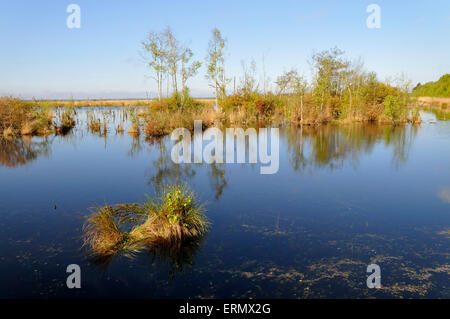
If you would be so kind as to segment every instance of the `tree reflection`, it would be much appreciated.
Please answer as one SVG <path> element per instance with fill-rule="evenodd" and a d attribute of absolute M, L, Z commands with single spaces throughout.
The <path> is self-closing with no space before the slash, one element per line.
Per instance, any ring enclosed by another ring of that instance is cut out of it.
<path fill-rule="evenodd" d="M 225 177 L 225 173 L 226 173 L 224 164 L 219 164 L 219 165 L 214 162 L 214 163 L 210 165 L 210 170 L 208 174 L 210 179 L 211 186 L 215 189 L 215 197 L 216 201 L 219 200 L 222 195 L 224 190 L 227 185 L 227 181 Z"/>
<path fill-rule="evenodd" d="M 148 138 L 146 140 L 153 149 L 157 149 L 159 153 L 158 158 L 153 163 L 152 175 L 150 178 L 148 183 L 157 189 L 166 184 L 170 184 L 178 182 L 187 182 L 195 177 L 196 174 L 195 167 L 207 167 L 210 184 L 215 191 L 215 199 L 219 200 L 222 195 L 224 190 L 227 185 L 227 181 L 225 177 L 226 172 L 225 168 L 225 164 L 219 164 L 215 163 L 211 164 L 177 164 L 172 161 L 170 151 L 169 144 L 167 138 Z"/>
<path fill-rule="evenodd" d="M 401 165 L 406 163 L 415 138 L 417 134 L 418 127 L 409 125 L 403 126 L 396 126 L 388 125 L 382 126 L 374 124 L 354 124 L 350 125 L 328 125 L 317 127 L 289 128 L 286 131 L 291 164 L 295 170 L 302 170 L 316 168 L 324 168 L 335 169 L 342 168 L 346 162 L 357 167 L 362 155 L 371 153 L 376 145 L 383 141 L 386 148 L 392 148 L 392 161 L 394 166 L 398 169 Z"/>
<path fill-rule="evenodd" d="M 159 189 L 165 184 L 169 184 L 174 183 L 180 181 L 187 181 L 193 178 L 196 173 L 192 165 L 182 165 L 174 163 L 171 158 L 170 152 L 167 147 L 167 141 L 163 138 L 148 138 L 147 141 L 152 148 L 156 148 L 159 153 L 158 158 L 153 162 L 153 166 L 156 172 L 152 174 L 150 178 L 148 183 L 153 186 L 157 189 Z"/>
<path fill-rule="evenodd" d="M 37 159 L 41 155 L 47 156 L 49 153 L 49 142 L 48 138 L 46 138 L 39 140 L 29 137 L 25 137 L 21 138 L 9 139 L 4 139 L 0 138 L 0 165 L 7 167 L 15 167 L 24 165 L 28 163 Z"/>

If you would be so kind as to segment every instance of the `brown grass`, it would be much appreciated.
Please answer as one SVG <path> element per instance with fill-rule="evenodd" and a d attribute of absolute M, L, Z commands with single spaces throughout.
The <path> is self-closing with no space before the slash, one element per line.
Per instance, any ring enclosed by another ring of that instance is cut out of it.
<path fill-rule="evenodd" d="M 419 105 L 428 106 L 437 106 L 450 105 L 450 98 L 429 97 L 418 97 L 416 100 Z"/>
<path fill-rule="evenodd" d="M 160 193 L 160 197 L 155 201 L 148 199 L 142 204 L 122 204 L 114 207 L 108 206 L 97 208 L 95 213 L 86 221 L 84 228 L 84 245 L 90 248 L 91 252 L 97 256 L 105 256 L 112 255 L 120 251 L 127 251 L 136 252 L 147 247 L 180 247 L 187 241 L 199 239 L 207 232 L 209 224 L 205 216 L 203 207 L 197 202 L 193 193 L 188 190 L 186 186 L 176 184 L 171 186 L 164 187 Z M 134 225 L 129 232 L 121 231 L 118 227 L 123 224 Z"/>

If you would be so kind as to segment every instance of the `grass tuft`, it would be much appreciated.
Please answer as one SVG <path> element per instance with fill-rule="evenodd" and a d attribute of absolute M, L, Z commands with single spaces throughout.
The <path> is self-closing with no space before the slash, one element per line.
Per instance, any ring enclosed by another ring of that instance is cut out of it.
<path fill-rule="evenodd" d="M 207 232 L 209 228 L 209 223 L 205 215 L 204 206 L 197 201 L 194 193 L 189 190 L 187 186 L 179 184 L 162 187 L 158 197 L 155 201 L 148 197 L 143 204 L 121 204 L 114 207 L 108 206 L 97 208 L 95 212 L 86 222 L 84 228 L 84 246 L 89 247 L 93 254 L 99 257 L 113 255 L 121 251 L 128 253 L 137 252 L 145 248 L 150 248 L 154 251 L 179 251 L 181 246 L 200 240 Z M 129 232 L 119 229 L 121 225 L 129 229 Z"/>

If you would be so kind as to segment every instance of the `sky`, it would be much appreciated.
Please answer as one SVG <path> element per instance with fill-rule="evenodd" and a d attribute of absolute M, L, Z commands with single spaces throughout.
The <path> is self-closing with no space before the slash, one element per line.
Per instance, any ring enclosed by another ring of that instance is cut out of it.
<path fill-rule="evenodd" d="M 393 78 L 403 73 L 415 84 L 438 80 L 441 75 L 450 72 L 450 1 L 394 0 L 344 0 L 305 1 L 297 0 L 229 0 L 225 1 L 207 0 L 149 0 L 145 1 L 131 0 L 68 0 L 0 0 L 0 94 L 25 98 L 47 99 L 123 98 L 144 98 L 148 95 L 155 96 L 156 86 L 140 56 L 140 44 L 149 31 L 158 31 L 170 26 L 180 41 L 192 49 L 195 59 L 204 62 L 212 28 L 218 27 L 227 40 L 226 63 L 226 75 L 238 78 L 242 75 L 242 61 L 249 63 L 254 58 L 261 81 L 263 55 L 267 77 L 272 82 L 284 71 L 294 68 L 307 77 L 312 73 L 308 60 L 313 53 L 337 46 L 351 59 L 362 58 L 367 70 L 376 72 L 380 79 Z M 188 82 L 193 97 L 206 97 L 214 95 L 205 78 L 206 69 L 203 64 L 197 76 Z M 69 14 L 65 11 L 71 3 L 81 7 L 81 29 L 68 29 L 66 22 Z M 368 28 L 366 22 L 370 14 L 366 11 L 369 4 L 377 4 L 381 9 L 381 29 Z"/>

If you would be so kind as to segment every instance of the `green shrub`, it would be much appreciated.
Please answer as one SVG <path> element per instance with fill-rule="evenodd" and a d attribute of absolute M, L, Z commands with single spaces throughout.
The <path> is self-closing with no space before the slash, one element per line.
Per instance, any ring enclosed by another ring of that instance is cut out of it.
<path fill-rule="evenodd" d="M 385 108 L 384 113 L 390 119 L 395 122 L 403 119 L 406 113 L 406 108 L 402 101 L 402 98 L 399 96 L 387 95 L 383 103 Z"/>

